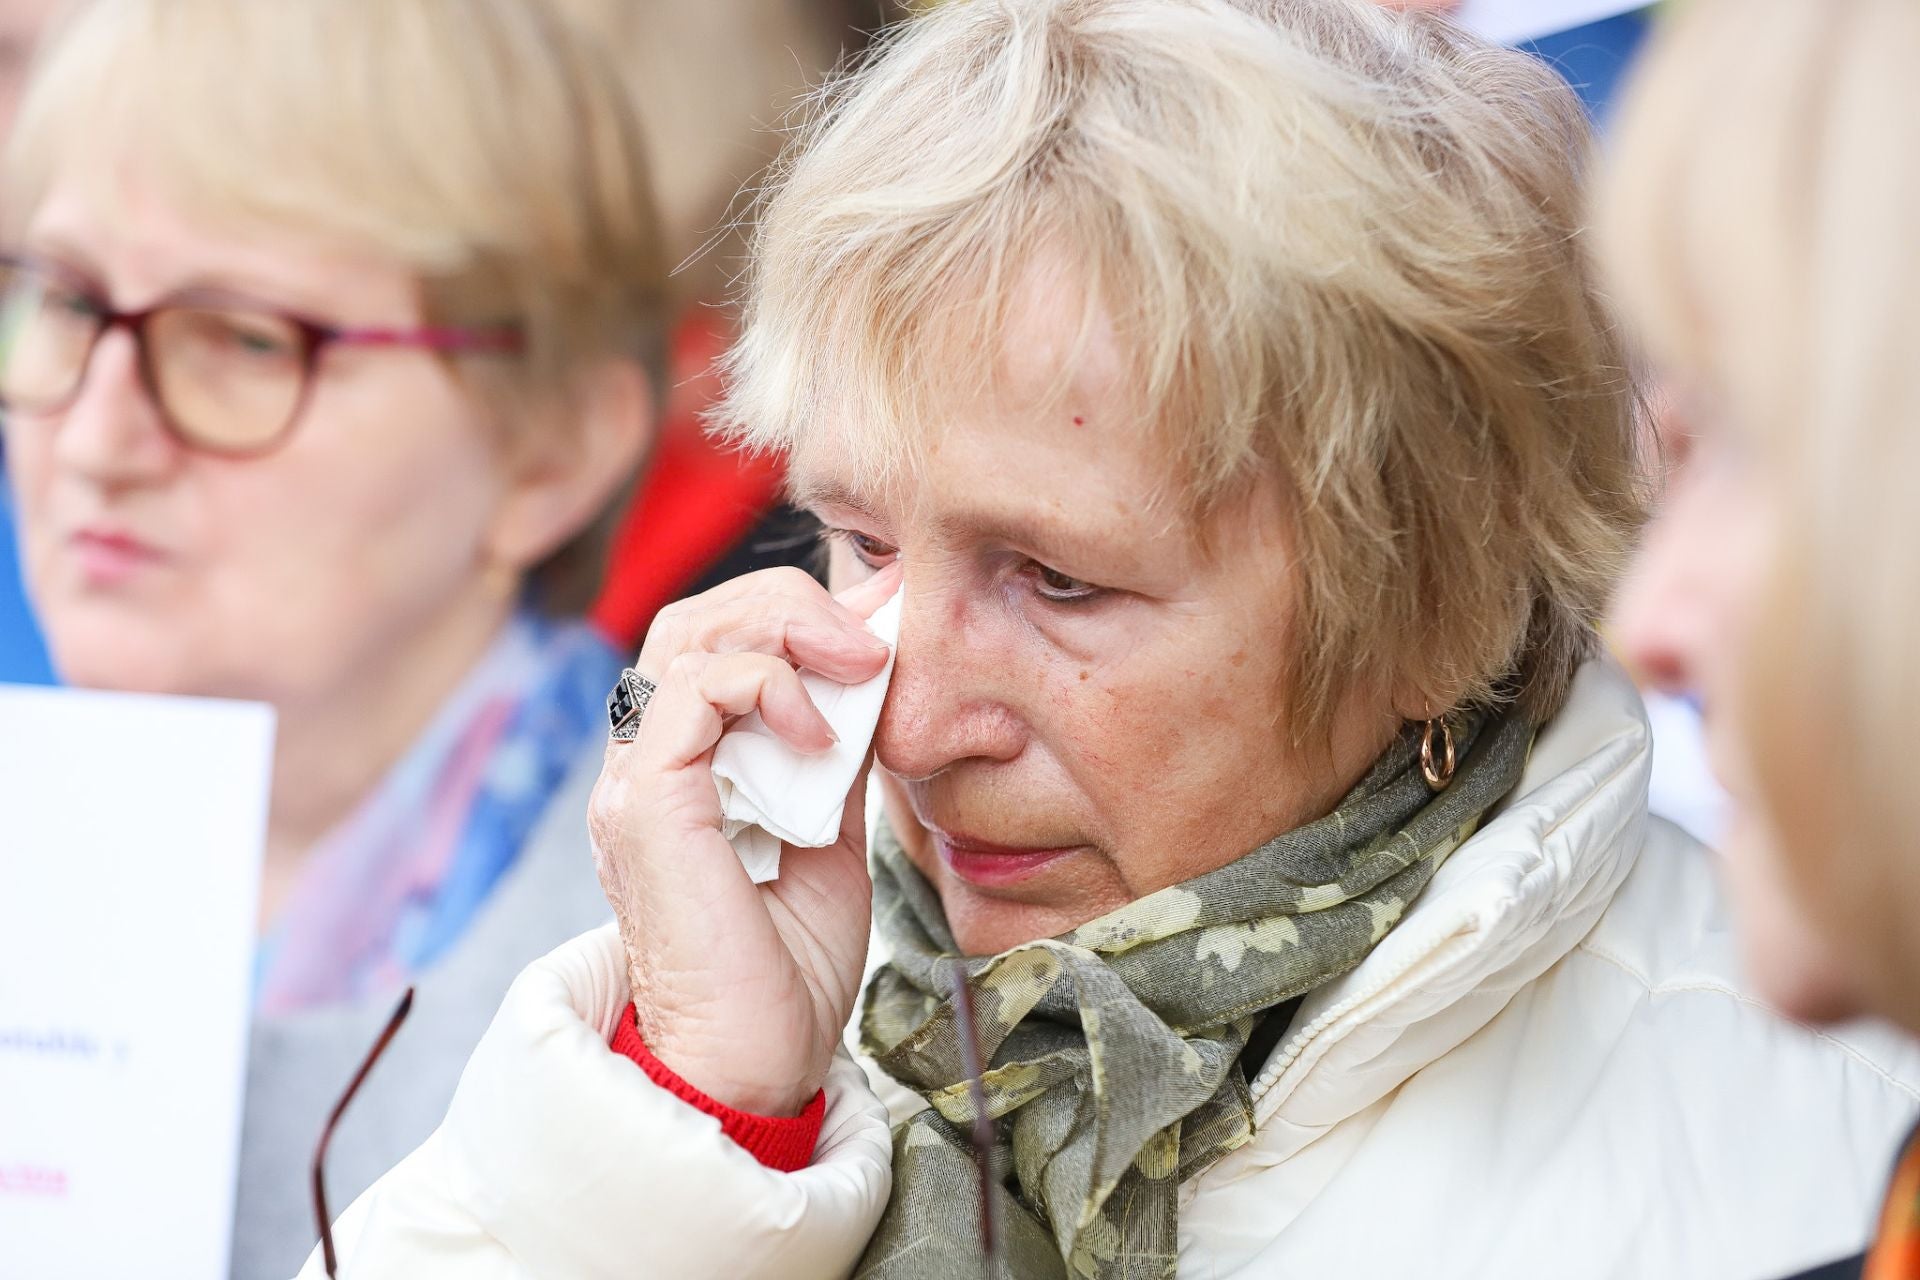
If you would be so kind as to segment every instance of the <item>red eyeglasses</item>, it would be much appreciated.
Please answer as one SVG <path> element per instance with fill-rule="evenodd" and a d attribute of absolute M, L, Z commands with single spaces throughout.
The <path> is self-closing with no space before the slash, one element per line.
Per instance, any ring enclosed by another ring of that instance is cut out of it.
<path fill-rule="evenodd" d="M 338 1261 L 331 1229 L 332 1217 L 324 1187 L 324 1169 L 326 1154 L 332 1137 L 343 1114 L 409 1014 L 416 990 L 410 986 L 405 991 L 381 1034 L 370 1049 L 342 1095 L 332 1108 L 318 1141 L 311 1163 L 311 1189 L 324 1269 L 330 1280 L 337 1276 Z"/>
<path fill-rule="evenodd" d="M 68 408 L 80 393 L 97 344 L 110 329 L 125 328 L 135 340 L 141 379 L 171 434 L 192 448 L 228 456 L 255 456 L 283 444 L 306 403 L 322 353 L 333 345 L 422 349 L 453 354 L 516 355 L 525 348 L 517 327 L 384 329 L 335 327 L 218 292 L 192 290 L 135 313 L 116 310 L 103 300 L 97 287 L 59 265 L 0 255 L 0 409 L 28 415 L 54 413 Z"/>

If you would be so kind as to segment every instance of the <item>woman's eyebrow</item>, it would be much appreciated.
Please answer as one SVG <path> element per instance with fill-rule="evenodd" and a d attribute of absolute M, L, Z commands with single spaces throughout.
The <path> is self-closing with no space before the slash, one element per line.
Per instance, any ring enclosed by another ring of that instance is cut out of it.
<path fill-rule="evenodd" d="M 787 483 L 788 500 L 795 506 L 808 509 L 826 506 L 840 507 L 871 516 L 874 512 L 873 504 L 857 491 L 834 479 L 810 477 L 790 471 Z"/>
<path fill-rule="evenodd" d="M 133 311 L 168 300 L 204 296 L 217 296 L 311 316 L 330 315 L 324 299 L 310 290 L 271 281 L 264 283 L 247 274 L 215 269 L 181 274 L 165 288 L 128 293 L 115 289 L 108 278 L 110 274 L 81 237 L 76 237 L 59 228 L 33 231 L 26 237 L 27 254 L 51 262 L 80 277 L 100 291 L 104 302 Z"/>
<path fill-rule="evenodd" d="M 85 277 L 93 284 L 104 287 L 105 272 L 89 250 L 79 241 L 58 230 L 47 231 L 32 229 L 24 238 L 24 255 L 52 262 Z"/>
<path fill-rule="evenodd" d="M 936 526 L 947 533 L 989 540 L 1016 547 L 1044 561 L 1054 557 L 1075 565 L 1106 566 L 1108 571 L 1138 571 L 1140 546 L 1136 528 L 1098 531 L 1075 527 L 1073 523 L 1048 513 L 985 505 L 938 512 Z M 837 479 L 789 472 L 787 492 L 792 505 L 805 509 L 837 508 L 877 521 L 877 505 L 869 496 Z M 1125 561 L 1124 566 L 1115 565 L 1116 558 Z"/>

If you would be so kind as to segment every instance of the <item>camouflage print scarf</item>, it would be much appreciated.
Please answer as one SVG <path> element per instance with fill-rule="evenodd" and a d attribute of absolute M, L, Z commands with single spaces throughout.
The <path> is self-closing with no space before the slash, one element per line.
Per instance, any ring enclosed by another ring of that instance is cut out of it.
<path fill-rule="evenodd" d="M 983 1075 L 979 1084 L 998 1144 L 989 1206 L 1003 1275 L 1104 1280 L 1171 1277 L 1175 1269 L 1178 1185 L 1253 1136 L 1251 1098 L 1239 1056 L 1261 1013 L 1355 967 L 1399 919 L 1439 866 L 1519 779 L 1533 731 L 1518 713 L 1467 717 L 1455 740 L 1464 756 L 1449 786 L 1434 795 L 1418 766 L 1418 733 L 1406 732 L 1330 815 L 1272 840 L 1229 865 L 1141 899 L 1065 934 L 965 962 Z M 866 991 L 862 1044 L 883 1068 L 932 1104 L 896 1129 L 891 1202 L 855 1274 L 881 1280 L 981 1275 L 980 1179 L 968 1137 L 977 1116 L 953 989 L 955 947 L 937 896 L 883 826 L 875 845 L 875 921 L 892 954 Z"/>

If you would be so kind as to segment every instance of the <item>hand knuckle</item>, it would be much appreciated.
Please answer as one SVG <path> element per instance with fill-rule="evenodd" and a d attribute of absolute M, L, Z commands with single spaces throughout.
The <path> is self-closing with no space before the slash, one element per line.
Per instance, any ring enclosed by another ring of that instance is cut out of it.
<path fill-rule="evenodd" d="M 616 849 L 619 826 L 617 821 L 608 809 L 597 807 L 590 807 L 587 817 L 589 841 L 598 862 Z"/>
<path fill-rule="evenodd" d="M 669 660 L 665 673 L 666 680 L 682 684 L 697 682 L 702 673 L 711 665 L 711 655 L 698 651 L 688 650 L 677 653 Z"/>
<path fill-rule="evenodd" d="M 624 779 L 603 771 L 592 790 L 587 807 L 587 815 L 590 826 L 597 824 L 603 825 L 623 807 L 627 789 Z"/>
<path fill-rule="evenodd" d="M 677 651 L 686 647 L 686 639 L 690 631 L 686 614 L 680 613 L 670 615 L 663 611 L 655 620 L 647 636 L 646 647 L 657 650 Z"/>
<path fill-rule="evenodd" d="M 820 591 L 819 585 L 813 577 L 804 570 L 796 566 L 787 565 L 776 567 L 763 571 L 768 577 L 770 585 L 778 587 L 785 591 L 801 593 Z"/>

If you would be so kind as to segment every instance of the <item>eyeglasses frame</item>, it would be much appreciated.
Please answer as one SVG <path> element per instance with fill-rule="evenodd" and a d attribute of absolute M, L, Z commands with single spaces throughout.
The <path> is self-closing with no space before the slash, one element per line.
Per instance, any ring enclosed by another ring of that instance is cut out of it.
<path fill-rule="evenodd" d="M 329 1280 L 334 1280 L 338 1272 L 338 1259 L 332 1232 L 332 1216 L 325 1190 L 324 1166 L 331 1139 L 344 1113 L 406 1019 L 413 1005 L 416 989 L 408 985 L 378 1037 L 332 1109 L 319 1137 L 310 1165 L 310 1187 L 324 1270 Z"/>
<path fill-rule="evenodd" d="M 332 346 L 425 350 L 448 355 L 519 355 L 526 349 L 522 330 L 510 325 L 485 328 L 426 326 L 414 328 L 337 326 L 233 292 L 194 288 L 164 296 L 149 307 L 133 310 L 114 309 L 101 295 L 100 288 L 78 271 L 32 256 L 0 253 L 0 269 L 37 272 L 67 282 L 98 308 L 95 327 L 73 388 L 63 399 L 45 406 L 16 407 L 0 394 L 0 409 L 37 415 L 66 412 L 81 396 L 100 342 L 115 329 L 126 329 L 134 340 L 141 383 L 167 433 L 185 448 L 217 456 L 241 459 L 261 457 L 282 447 L 298 424 L 310 400 L 323 353 Z M 154 316 L 163 312 L 196 308 L 240 310 L 287 323 L 300 335 L 300 391 L 283 425 L 260 445 L 237 447 L 215 446 L 193 438 L 172 418 L 161 392 L 146 331 Z"/>

